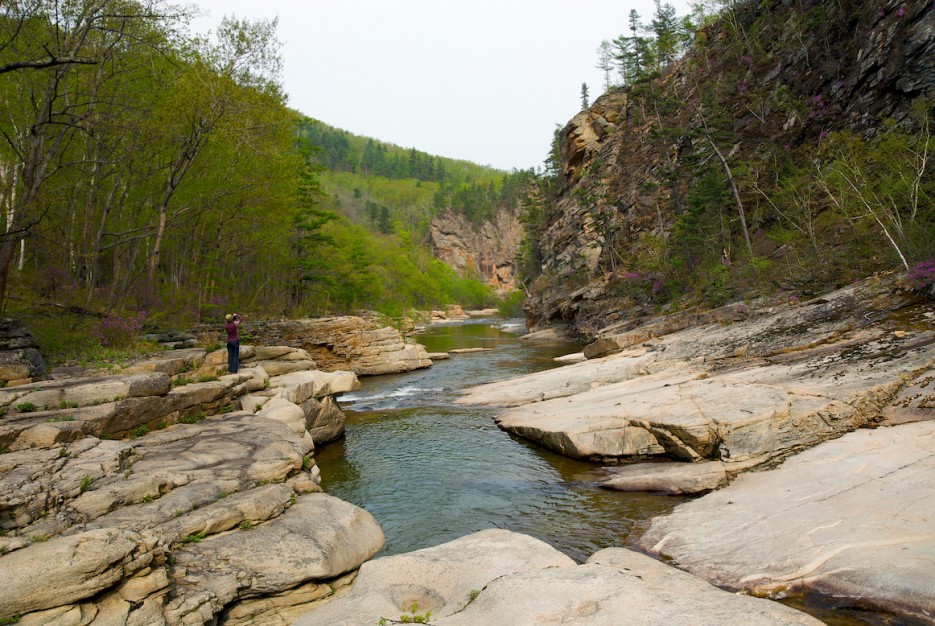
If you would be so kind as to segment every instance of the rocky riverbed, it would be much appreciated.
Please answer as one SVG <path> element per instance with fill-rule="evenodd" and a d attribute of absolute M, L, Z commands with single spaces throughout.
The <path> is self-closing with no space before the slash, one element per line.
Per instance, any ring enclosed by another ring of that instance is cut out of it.
<path fill-rule="evenodd" d="M 650 324 L 612 329 L 565 367 L 471 390 L 461 401 L 501 405 L 500 427 L 573 457 L 616 463 L 606 469 L 606 488 L 706 494 L 655 520 L 634 547 L 665 558 L 669 564 L 622 547 L 607 547 L 580 564 L 540 540 L 504 530 L 487 530 L 417 552 L 372 559 L 384 543 L 383 533 L 369 512 L 321 492 L 314 445 L 341 436 L 344 417 L 334 397 L 358 386 L 353 371 L 322 371 L 309 351 L 297 346 L 242 347 L 242 372 L 223 374 L 224 353 L 195 348 L 171 351 L 120 374 L 40 381 L 0 389 L 0 527 L 0 618 L 24 624 L 363 624 L 423 619 L 439 624 L 618 623 L 621 614 L 636 624 L 819 624 L 816 618 L 768 599 L 818 592 L 840 605 L 875 609 L 922 623 L 935 623 L 934 535 L 935 433 L 933 306 L 916 300 L 891 280 L 870 280 L 807 303 L 758 303 L 656 319 Z"/>
<path fill-rule="evenodd" d="M 607 468 L 606 488 L 709 494 L 677 507 L 671 515 L 657 518 L 638 546 L 723 588 L 777 598 L 793 594 L 817 594 L 831 597 L 835 605 L 881 610 L 924 623 L 935 623 L 935 498 L 935 303 L 920 300 L 892 278 L 877 277 L 807 302 L 735 304 L 716 311 L 669 316 L 635 327 L 605 329 L 602 337 L 584 349 L 585 362 L 470 390 L 461 401 L 505 406 L 497 421 L 503 429 L 571 457 L 624 464 Z"/>
<path fill-rule="evenodd" d="M 202 349 L 169 351 L 119 374 L 49 380 L 0 389 L 0 447 L 0 589 L 0 619 L 26 624 L 145 624 L 264 623 L 288 613 L 289 607 L 332 594 L 348 583 L 348 576 L 383 546 L 383 531 L 366 511 L 322 493 L 314 445 L 341 435 L 344 418 L 333 397 L 360 386 L 353 372 L 320 372 L 304 350 L 281 346 L 241 347 L 244 366 L 237 374 L 225 374 L 226 350 L 208 354 Z"/>

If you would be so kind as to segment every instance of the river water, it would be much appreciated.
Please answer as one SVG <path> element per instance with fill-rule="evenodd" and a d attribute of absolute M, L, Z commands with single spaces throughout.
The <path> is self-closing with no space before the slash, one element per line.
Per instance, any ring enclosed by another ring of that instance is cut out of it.
<path fill-rule="evenodd" d="M 505 528 L 542 539 L 580 562 L 603 547 L 631 545 L 652 517 L 668 512 L 683 499 L 653 494 L 612 492 L 595 487 L 595 480 L 603 474 L 600 466 L 561 457 L 514 438 L 497 427 L 492 419 L 498 409 L 452 404 L 461 388 L 504 379 L 556 366 L 553 357 L 580 350 L 574 344 L 525 341 L 495 328 L 488 321 L 432 327 L 415 338 L 431 352 L 444 352 L 457 348 L 491 348 L 487 352 L 453 355 L 450 360 L 437 361 L 432 367 L 404 374 L 361 378 L 361 389 L 338 399 L 347 416 L 345 438 L 315 451 L 325 491 L 368 510 L 377 519 L 387 537 L 382 556 L 433 546 L 485 528 Z"/>
<path fill-rule="evenodd" d="M 458 348 L 490 348 L 490 351 L 455 355 L 428 368 L 404 374 L 361 378 L 361 390 L 338 398 L 347 415 L 345 438 L 316 450 L 324 491 L 368 510 L 382 527 L 387 541 L 378 557 L 430 547 L 486 528 L 503 528 L 538 537 L 581 563 L 598 549 L 614 546 L 632 547 L 654 516 L 665 514 L 687 498 L 643 493 L 626 493 L 599 489 L 595 483 L 605 474 L 601 466 L 572 460 L 539 448 L 499 430 L 492 419 L 499 409 L 453 404 L 460 391 L 469 386 L 506 379 L 557 366 L 552 358 L 579 350 L 574 344 L 526 341 L 496 329 L 491 320 L 431 327 L 415 338 L 431 352 L 444 352 Z M 787 598 L 782 602 L 804 611 L 833 626 L 890 626 L 913 624 L 890 615 L 835 607 L 834 600 L 814 596 Z"/>

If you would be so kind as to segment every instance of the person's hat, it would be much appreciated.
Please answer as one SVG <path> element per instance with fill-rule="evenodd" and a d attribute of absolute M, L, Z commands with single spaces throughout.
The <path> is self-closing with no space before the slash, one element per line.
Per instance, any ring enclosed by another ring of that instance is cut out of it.
<path fill-rule="evenodd" d="M 233 317 L 233 315 L 231 314 L 227 314 L 225 317 L 226 321 L 231 321 Z"/>

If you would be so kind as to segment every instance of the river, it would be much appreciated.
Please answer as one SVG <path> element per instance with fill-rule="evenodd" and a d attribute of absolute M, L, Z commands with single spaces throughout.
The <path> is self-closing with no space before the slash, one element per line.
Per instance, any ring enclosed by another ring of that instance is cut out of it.
<path fill-rule="evenodd" d="M 553 357 L 580 350 L 575 344 L 525 341 L 493 327 L 489 321 L 433 326 L 415 338 L 431 352 L 444 352 L 458 348 L 487 348 L 491 351 L 455 355 L 428 368 L 404 374 L 361 378 L 361 389 L 338 399 L 347 414 L 345 438 L 315 451 L 325 491 L 368 510 L 378 521 L 387 537 L 382 555 L 402 553 L 439 544 L 486 528 L 503 528 L 540 538 L 580 562 L 602 547 L 630 545 L 652 517 L 668 512 L 683 499 L 653 494 L 612 492 L 596 487 L 595 480 L 603 474 L 600 466 L 571 460 L 530 445 L 500 430 L 492 421 L 497 409 L 452 404 L 461 389 L 472 385 L 501 380 L 556 366 Z"/>
<path fill-rule="evenodd" d="M 486 528 L 502 528 L 538 537 L 581 563 L 599 549 L 614 546 L 632 547 L 654 516 L 665 514 L 687 498 L 646 493 L 626 493 L 599 489 L 595 482 L 605 474 L 601 466 L 572 460 L 531 445 L 498 429 L 493 420 L 497 408 L 453 404 L 461 389 L 474 385 L 506 379 L 557 366 L 552 358 L 579 350 L 574 344 L 527 341 L 493 327 L 491 320 L 431 327 L 415 338 L 432 353 L 461 348 L 487 348 L 491 351 L 455 355 L 429 368 L 404 374 L 361 378 L 361 389 L 338 399 L 347 414 L 345 438 L 315 451 L 325 491 L 368 510 L 376 518 L 387 538 L 380 556 L 402 553 L 436 545 Z M 833 599 L 814 596 L 785 598 L 782 602 L 806 612 L 833 626 L 892 626 L 909 623 L 887 614 L 839 607 Z"/>

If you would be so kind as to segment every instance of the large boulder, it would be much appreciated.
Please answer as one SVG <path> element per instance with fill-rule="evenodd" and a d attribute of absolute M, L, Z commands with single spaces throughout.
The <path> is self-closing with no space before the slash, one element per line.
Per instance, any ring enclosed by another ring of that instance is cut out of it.
<path fill-rule="evenodd" d="M 836 604 L 881 609 L 925 624 L 935 619 L 935 500 L 929 496 L 935 489 L 935 422 L 928 421 L 851 433 L 790 458 L 775 470 L 741 475 L 730 486 L 677 507 L 671 515 L 656 519 L 639 543 L 642 548 L 674 561 L 677 565 L 720 586 L 741 589 L 757 595 L 785 596 L 794 593 L 816 593 L 835 598 Z"/>
<path fill-rule="evenodd" d="M 820 626 L 822 622 L 808 615 L 778 603 L 723 591 L 702 580 L 635 552 L 618 548 L 599 551 L 586 564 L 568 568 L 534 569 L 502 577 L 493 581 L 462 611 L 446 619 L 432 622 L 447 626 L 465 626 L 488 623 L 515 624 L 614 624 L 691 626 L 737 624 L 765 626 L 793 625 Z"/>
<path fill-rule="evenodd" d="M 432 612 L 432 624 L 461 610 L 470 599 L 473 591 L 480 590 L 499 577 L 528 569 L 555 567 L 574 567 L 574 561 L 550 546 L 534 538 L 504 530 L 486 530 L 437 546 L 409 553 L 380 558 L 363 564 L 351 591 L 309 612 L 296 622 L 296 626 L 377 624 L 381 618 L 396 619 L 416 604 L 418 613 Z"/>
<path fill-rule="evenodd" d="M 132 533 L 115 529 L 100 529 L 32 544 L 29 549 L 19 550 L 0 558 L 0 616 L 7 619 L 14 615 L 70 604 L 90 597 L 149 565 L 153 555 L 142 546 L 140 537 Z"/>
<path fill-rule="evenodd" d="M 174 552 L 175 560 L 172 575 L 177 585 L 177 594 L 166 607 L 170 622 L 195 623 L 194 615 L 209 618 L 235 600 L 287 590 L 309 581 L 327 581 L 357 568 L 383 547 L 383 533 L 373 517 L 364 510 L 326 494 L 310 494 L 302 497 L 281 516 L 270 522 L 186 544 Z"/>
<path fill-rule="evenodd" d="M 39 349 L 39 343 L 20 320 L 8 319 L 0 319 L 0 380 L 10 383 L 17 384 L 29 382 L 47 377 L 48 367 Z"/>
<path fill-rule="evenodd" d="M 376 321 L 354 316 L 315 318 L 251 324 L 251 331 L 257 341 L 272 345 L 282 344 L 304 349 L 322 371 L 344 370 L 353 372 L 358 375 L 372 375 L 403 372 L 431 366 L 431 362 L 424 347 L 418 344 L 407 343 L 399 331 L 391 327 L 382 325 Z"/>

